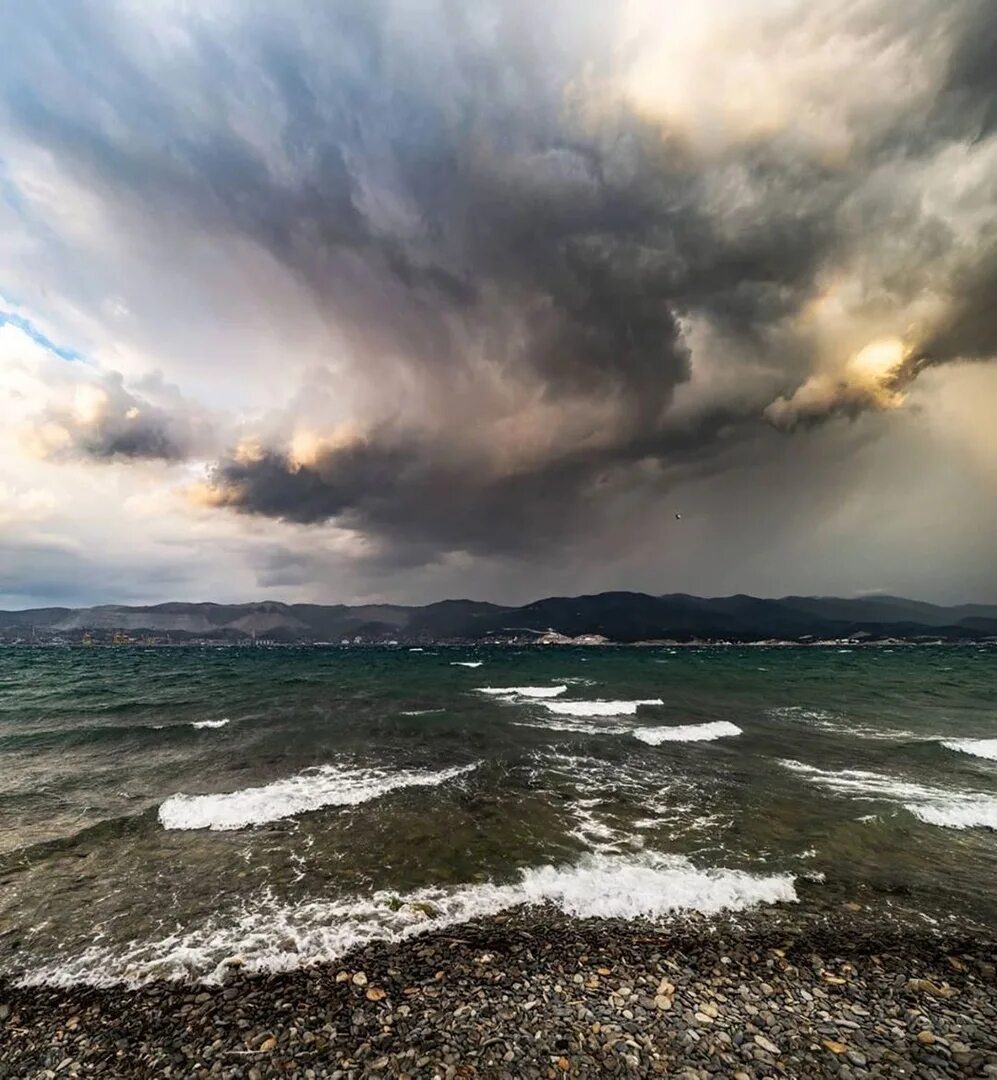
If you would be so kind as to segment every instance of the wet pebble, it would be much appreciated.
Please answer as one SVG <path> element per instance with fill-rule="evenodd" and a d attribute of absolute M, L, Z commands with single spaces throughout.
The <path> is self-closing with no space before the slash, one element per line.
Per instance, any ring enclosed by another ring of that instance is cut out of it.
<path fill-rule="evenodd" d="M 463 1077 L 551 1078 L 601 1075 L 753 1080 L 763 1077 L 997 1077 L 997 990 L 985 974 L 996 950 L 982 941 L 897 931 L 850 911 L 841 923 L 784 912 L 741 914 L 736 923 L 578 921 L 544 910 L 524 911 L 391 945 L 370 944 L 330 967 L 251 976 L 234 966 L 220 986 L 157 984 L 135 991 L 90 988 L 28 989 L 0 985 L 0 1078 L 80 1075 L 256 1078 Z"/>

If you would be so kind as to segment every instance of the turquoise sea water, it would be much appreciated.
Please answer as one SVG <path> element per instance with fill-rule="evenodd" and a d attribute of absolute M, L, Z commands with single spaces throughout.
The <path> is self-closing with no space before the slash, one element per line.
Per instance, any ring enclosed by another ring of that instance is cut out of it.
<path fill-rule="evenodd" d="M 526 902 L 549 902 L 576 914 L 630 915 L 739 908 L 780 900 L 818 906 L 856 900 L 914 920 L 997 919 L 997 648 L 896 646 L 889 648 L 331 648 L 0 649 L 0 973 L 28 979 L 109 981 L 183 975 L 216 978 L 228 962 L 275 968 L 335 957 L 358 940 L 394 938 Z"/>

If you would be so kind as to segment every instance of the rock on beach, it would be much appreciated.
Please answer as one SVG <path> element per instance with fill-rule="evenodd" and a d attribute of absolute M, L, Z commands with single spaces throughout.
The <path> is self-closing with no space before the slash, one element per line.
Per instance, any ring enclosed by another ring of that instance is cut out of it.
<path fill-rule="evenodd" d="M 373 943 L 334 963 L 254 976 L 235 966 L 220 986 L 154 982 L 140 988 L 26 988 L 0 983 L 0 1078 L 87 1076 L 201 1078 L 440 1078 L 681 1077 L 685 1080 L 789 1078 L 997 1077 L 997 994 L 994 943 L 978 935 L 927 933 L 843 913 L 838 919 L 777 909 L 726 919 L 663 922 L 572 919 L 547 909 L 525 909 L 395 944 Z"/>

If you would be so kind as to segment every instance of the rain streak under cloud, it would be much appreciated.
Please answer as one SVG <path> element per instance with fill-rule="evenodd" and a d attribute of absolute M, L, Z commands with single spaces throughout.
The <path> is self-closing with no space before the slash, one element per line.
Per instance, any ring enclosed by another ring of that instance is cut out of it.
<path fill-rule="evenodd" d="M 40 3 L 11 23 L 0 85 L 0 591 L 9 603 L 181 598 L 431 599 L 455 593 L 505 600 L 610 587 L 709 592 L 853 592 L 876 588 L 956 601 L 997 594 L 991 540 L 997 521 L 997 365 L 997 131 L 997 12 L 981 1 L 702 0 L 698 3 L 306 3 Z"/>

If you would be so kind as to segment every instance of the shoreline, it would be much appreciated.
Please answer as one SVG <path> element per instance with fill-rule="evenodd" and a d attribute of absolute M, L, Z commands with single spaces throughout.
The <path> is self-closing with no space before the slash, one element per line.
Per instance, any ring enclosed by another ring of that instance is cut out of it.
<path fill-rule="evenodd" d="M 688 639 L 653 639 L 586 641 L 566 637 L 561 641 L 542 641 L 535 639 L 420 639 L 383 641 L 379 640 L 346 643 L 308 640 L 282 641 L 222 641 L 214 639 L 195 639 L 172 642 L 130 641 L 125 643 L 68 641 L 50 642 L 0 641 L 0 649 L 84 649 L 88 650 L 127 649 L 172 650 L 192 648 L 283 650 L 308 649 L 342 652 L 370 649 L 403 652 L 431 649 L 531 648 L 546 649 L 569 648 L 657 648 L 680 649 L 794 648 L 809 649 L 832 648 L 942 648 L 997 647 L 997 637 L 963 638 L 937 638 L 926 635 L 918 637 L 840 638 L 805 640 L 789 638 L 750 638 L 742 640 L 719 638 Z"/>
<path fill-rule="evenodd" d="M 601 1075 L 703 1077 L 997 1077 L 997 946 L 993 934 L 966 927 L 920 929 L 851 903 L 819 913 L 784 905 L 721 916 L 657 920 L 576 919 L 549 908 L 522 908 L 392 943 L 378 941 L 354 950 L 340 960 L 274 974 L 234 972 L 223 984 L 151 982 L 140 988 L 16 987 L 0 979 L 0 1077 L 58 1076 L 299 1077 L 552 1077 Z"/>

